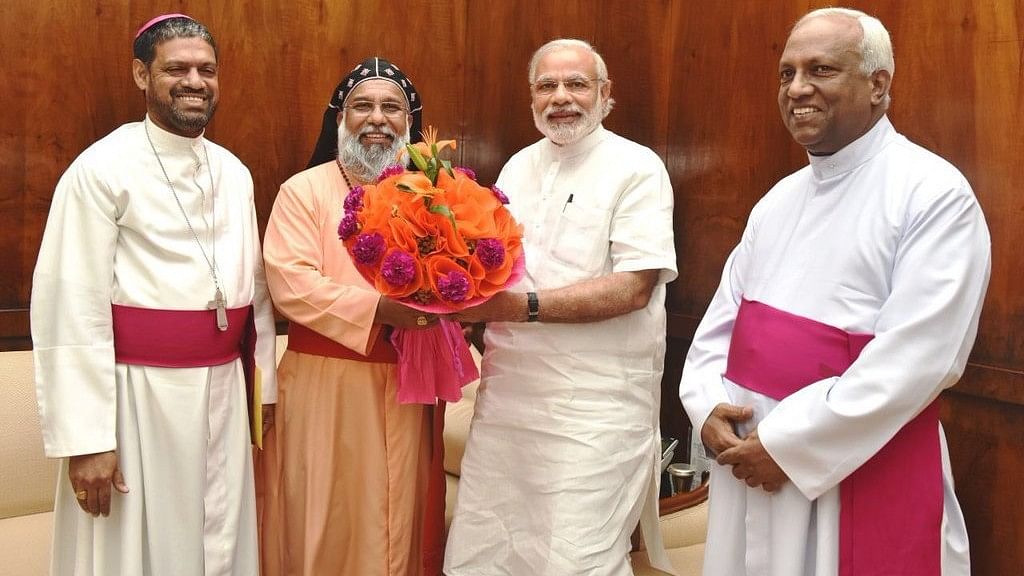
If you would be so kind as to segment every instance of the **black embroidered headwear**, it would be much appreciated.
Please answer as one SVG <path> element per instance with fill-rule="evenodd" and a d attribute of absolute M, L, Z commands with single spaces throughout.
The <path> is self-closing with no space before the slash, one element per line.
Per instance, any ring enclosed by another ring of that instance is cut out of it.
<path fill-rule="evenodd" d="M 358 64 L 342 81 L 335 89 L 323 117 L 321 131 L 312 155 L 306 168 L 309 168 L 335 159 L 337 155 L 338 141 L 337 115 L 356 86 L 367 80 L 380 79 L 391 81 L 402 90 L 406 97 L 412 117 L 412 124 L 410 128 L 410 136 L 414 142 L 419 139 L 422 128 L 422 103 L 419 95 L 409 78 L 395 65 L 383 58 L 371 57 Z"/>

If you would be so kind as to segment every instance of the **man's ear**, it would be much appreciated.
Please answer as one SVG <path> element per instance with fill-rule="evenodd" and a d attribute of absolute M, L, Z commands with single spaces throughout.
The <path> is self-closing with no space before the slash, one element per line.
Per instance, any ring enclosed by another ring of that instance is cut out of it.
<path fill-rule="evenodd" d="M 132 64 L 133 79 L 134 79 L 136 85 L 140 90 L 145 91 L 148 83 L 149 75 L 149 69 L 140 59 L 133 59 Z"/>
<path fill-rule="evenodd" d="M 883 103 L 890 90 L 892 77 L 891 73 L 883 69 L 875 71 L 870 78 L 872 88 L 871 97 L 871 102 L 873 106 L 877 106 Z"/>
<path fill-rule="evenodd" d="M 612 84 L 612 80 L 609 79 L 604 82 L 602 82 L 600 87 L 602 96 L 602 99 L 606 100 L 610 97 Z"/>

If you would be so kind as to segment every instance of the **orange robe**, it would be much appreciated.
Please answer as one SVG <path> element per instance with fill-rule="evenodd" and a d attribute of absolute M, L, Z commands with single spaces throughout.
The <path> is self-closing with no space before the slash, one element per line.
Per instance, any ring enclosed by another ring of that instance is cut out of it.
<path fill-rule="evenodd" d="M 278 368 L 279 387 L 276 424 L 259 459 L 259 505 L 262 575 L 287 575 L 432 576 L 439 573 L 440 550 L 424 550 L 441 542 L 436 533 L 443 529 L 443 510 L 427 512 L 427 487 L 432 467 L 433 407 L 397 404 L 396 365 L 306 354 L 287 350 Z M 335 162 L 300 172 L 282 185 L 266 230 L 264 249 L 268 282 L 276 307 L 290 322 L 302 325 L 364 356 L 381 337 L 381 326 L 372 323 L 380 296 L 358 273 L 336 233 L 348 189 Z"/>

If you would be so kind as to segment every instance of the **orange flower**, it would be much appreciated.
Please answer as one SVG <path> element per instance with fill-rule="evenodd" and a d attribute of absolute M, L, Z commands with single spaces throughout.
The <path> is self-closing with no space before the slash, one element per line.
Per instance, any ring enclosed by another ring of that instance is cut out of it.
<path fill-rule="evenodd" d="M 353 251 L 360 236 L 378 234 L 384 241 L 376 240 L 378 250 L 383 246 L 383 256 L 372 264 L 361 264 L 354 257 L 354 263 L 364 277 L 382 294 L 439 309 L 458 310 L 467 302 L 487 298 L 507 287 L 523 256 L 521 227 L 491 189 L 483 187 L 461 170 L 453 170 L 450 162 L 434 157 L 441 150 L 457 147 L 454 141 L 437 141 L 437 131 L 430 127 L 424 133 L 424 142 L 408 148 L 410 154 L 420 171 L 386 173 L 380 182 L 365 186 L 361 207 L 345 206 L 347 217 L 357 219 L 360 233 L 345 239 L 345 246 Z"/>
<path fill-rule="evenodd" d="M 407 173 L 399 176 L 395 182 L 394 187 L 399 190 L 406 192 L 410 192 L 414 194 L 414 199 L 418 200 L 422 198 L 432 198 L 441 191 L 434 188 L 429 179 L 423 173 Z"/>
<path fill-rule="evenodd" d="M 437 141 L 437 130 L 433 126 L 429 126 L 422 131 L 423 141 L 412 145 L 425 157 L 433 157 L 433 147 L 436 145 L 438 153 L 446 148 L 450 147 L 454 151 L 457 147 L 455 140 L 449 140 Z"/>

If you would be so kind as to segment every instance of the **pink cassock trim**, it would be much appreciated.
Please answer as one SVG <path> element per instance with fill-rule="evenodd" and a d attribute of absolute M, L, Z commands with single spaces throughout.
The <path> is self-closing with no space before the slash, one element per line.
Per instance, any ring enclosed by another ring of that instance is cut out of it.
<path fill-rule="evenodd" d="M 840 483 L 840 531 L 839 576 L 938 576 L 941 571 L 941 524 L 943 509 L 941 454 L 938 433 L 939 404 L 936 399 L 898 432 L 880 451 Z M 743 387 L 779 400 L 816 381 L 844 374 L 874 335 L 848 333 L 841 329 L 780 310 L 759 302 L 743 299 L 733 330 L 725 377 Z"/>
<path fill-rule="evenodd" d="M 138 39 L 140 35 L 157 23 L 173 18 L 186 18 L 190 20 L 195 20 L 186 14 L 174 13 L 172 14 L 165 14 L 154 17 L 139 28 L 134 38 Z"/>
<path fill-rule="evenodd" d="M 250 306 L 228 310 L 228 329 L 222 332 L 217 328 L 215 310 L 161 310 L 119 305 L 112 305 L 112 311 L 115 357 L 117 362 L 127 364 L 166 367 L 189 367 L 222 365 L 240 357 L 242 340 L 245 335 Z"/>
<path fill-rule="evenodd" d="M 254 392 L 256 334 L 253 305 L 227 310 L 228 329 L 222 332 L 217 327 L 215 310 L 170 310 L 152 309 L 112 304 L 112 314 L 115 361 L 124 364 L 173 368 L 218 366 L 241 358 L 246 390 L 247 407 L 251 412 Z"/>

